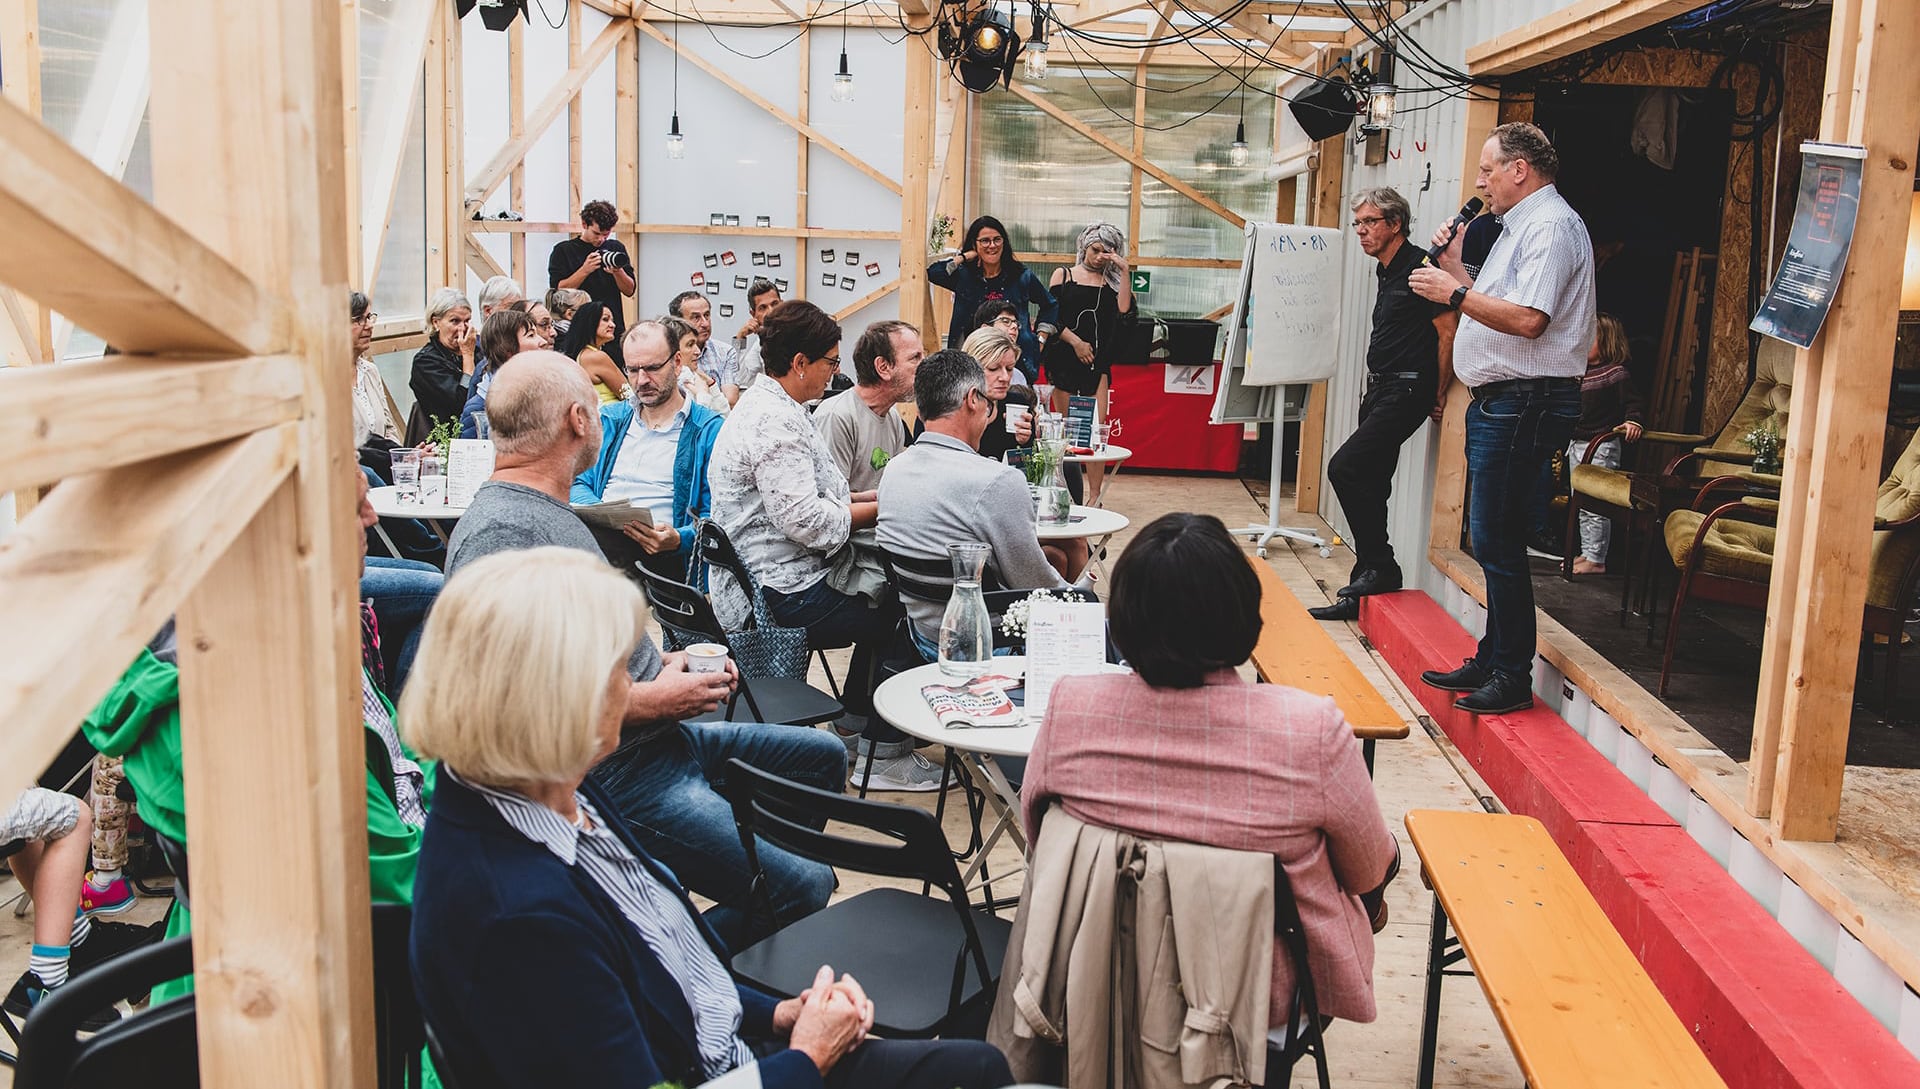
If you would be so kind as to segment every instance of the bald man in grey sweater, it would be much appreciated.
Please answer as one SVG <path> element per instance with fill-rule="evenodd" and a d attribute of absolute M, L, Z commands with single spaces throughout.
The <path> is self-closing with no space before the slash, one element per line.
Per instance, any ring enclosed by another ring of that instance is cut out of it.
<path fill-rule="evenodd" d="M 925 357 L 914 379 L 915 401 L 926 432 L 889 463 L 879 485 L 878 543 L 890 553 L 904 557 L 945 560 L 949 544 L 976 540 L 992 547 L 989 569 L 1000 584 L 1012 589 L 1065 588 L 1068 584 L 1046 559 L 1035 534 L 1029 488 L 1021 471 L 977 454 L 979 440 L 994 416 L 981 365 L 963 352 L 949 349 Z M 905 605 L 919 642 L 936 646 L 944 607 L 907 596 Z"/>

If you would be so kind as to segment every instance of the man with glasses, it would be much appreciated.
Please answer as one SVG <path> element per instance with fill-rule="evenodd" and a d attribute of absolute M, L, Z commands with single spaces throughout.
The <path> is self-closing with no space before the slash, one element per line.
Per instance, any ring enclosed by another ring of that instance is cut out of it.
<path fill-rule="evenodd" d="M 724 417 L 711 409 L 688 400 L 681 387 L 678 354 L 670 348 L 666 329 L 655 320 L 636 322 L 621 342 L 623 368 L 632 392 L 630 398 L 601 408 L 602 445 L 595 463 L 575 479 L 569 500 L 576 505 L 624 499 L 649 509 L 652 524 L 630 523 L 617 532 L 588 524 L 609 559 L 626 571 L 635 561 L 672 580 L 687 582 L 686 562 L 692 545 L 695 522 L 709 512 L 712 498 L 706 472 Z"/>
<path fill-rule="evenodd" d="M 1347 518 L 1355 559 L 1350 582 L 1338 591 L 1335 603 L 1309 610 L 1317 620 L 1358 620 L 1360 597 L 1399 590 L 1404 582 L 1387 530 L 1387 505 L 1401 445 L 1429 418 L 1439 420 L 1452 376 L 1452 340 L 1457 317 L 1449 307 L 1420 298 L 1410 287 L 1409 276 L 1426 254 L 1409 242 L 1410 208 L 1404 197 L 1390 187 L 1364 189 L 1354 198 L 1352 226 L 1365 254 L 1376 261 L 1377 292 L 1366 356 L 1368 379 L 1354 432 L 1328 462 L 1327 475 Z"/>

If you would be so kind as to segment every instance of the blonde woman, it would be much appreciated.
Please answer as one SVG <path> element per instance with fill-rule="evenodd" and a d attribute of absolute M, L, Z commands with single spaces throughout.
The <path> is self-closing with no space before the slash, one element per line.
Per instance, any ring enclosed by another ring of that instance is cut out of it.
<path fill-rule="evenodd" d="M 541 548 L 483 557 L 450 578 L 429 620 L 400 712 L 409 740 L 443 765 L 414 884 L 413 965 L 418 999 L 459 1081 L 526 1087 L 602 1082 L 610 1070 L 634 1084 L 701 1083 L 757 1060 L 761 1084 L 989 1089 L 1012 1082 L 1001 1053 L 983 1042 L 868 1040 L 875 1009 L 855 980 L 823 965 L 812 989 L 783 1001 L 732 981 L 726 951 L 672 873 L 649 857 L 587 771 L 616 748 L 629 685 L 627 657 L 643 635 L 648 615 L 637 587 L 598 558 L 570 548 Z"/>
<path fill-rule="evenodd" d="M 1010 448 L 1027 445 L 1032 441 L 1034 396 L 1030 387 L 1018 387 L 1019 392 L 1014 392 L 1013 378 L 1019 368 L 1020 352 L 1016 339 L 998 326 L 988 325 L 977 329 L 966 338 L 961 349 L 979 362 L 986 374 L 986 393 L 995 410 L 994 418 L 981 438 L 979 453 L 999 461 Z M 1005 423 L 1006 406 L 1009 402 L 1026 407 L 1011 430 Z"/>

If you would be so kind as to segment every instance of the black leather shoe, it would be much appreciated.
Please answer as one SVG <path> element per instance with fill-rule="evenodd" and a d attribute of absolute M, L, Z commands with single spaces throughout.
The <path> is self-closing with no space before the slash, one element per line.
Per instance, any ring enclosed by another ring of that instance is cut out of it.
<path fill-rule="evenodd" d="M 1460 692 L 1475 692 L 1494 678 L 1492 672 L 1482 667 L 1471 657 L 1465 660 L 1460 668 L 1450 671 L 1431 670 L 1423 672 L 1422 681 L 1427 685 L 1446 690 Z"/>
<path fill-rule="evenodd" d="M 1371 568 L 1360 573 L 1347 585 L 1337 591 L 1337 597 L 1354 598 L 1397 591 L 1403 588 L 1403 576 L 1398 566 L 1389 569 Z"/>
<path fill-rule="evenodd" d="M 1533 707 L 1533 695 L 1530 688 L 1530 678 L 1496 673 L 1486 684 L 1455 701 L 1454 707 L 1478 715 L 1504 714 Z"/>
<path fill-rule="evenodd" d="M 1357 621 L 1360 614 L 1358 597 L 1345 596 L 1339 598 L 1332 604 L 1308 609 L 1309 615 L 1318 621 Z"/>

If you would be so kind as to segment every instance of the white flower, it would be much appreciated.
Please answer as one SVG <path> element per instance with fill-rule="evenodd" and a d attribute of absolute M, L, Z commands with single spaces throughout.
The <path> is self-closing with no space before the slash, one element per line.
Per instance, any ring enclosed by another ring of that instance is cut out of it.
<path fill-rule="evenodd" d="M 1026 637 L 1028 621 L 1031 605 L 1036 601 L 1066 601 L 1067 598 L 1046 589 L 1039 589 L 1031 592 L 1028 596 L 1009 605 L 1000 618 L 1000 628 L 1002 633 L 1010 637 L 1022 638 Z"/>

